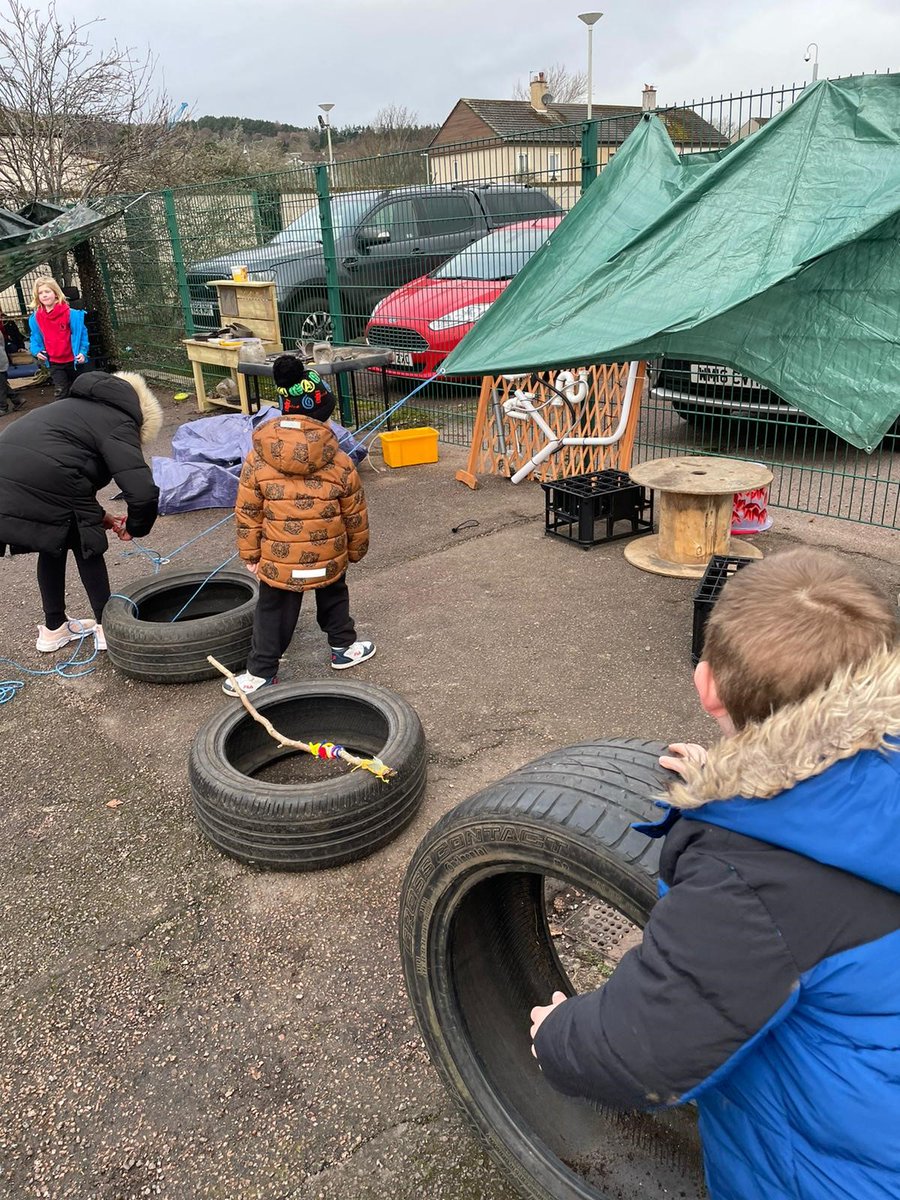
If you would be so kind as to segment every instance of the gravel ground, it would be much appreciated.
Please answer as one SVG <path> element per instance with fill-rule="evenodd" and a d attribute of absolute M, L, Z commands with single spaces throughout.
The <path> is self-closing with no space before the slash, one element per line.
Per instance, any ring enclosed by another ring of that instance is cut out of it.
<path fill-rule="evenodd" d="M 195 729 L 225 702 L 215 682 L 167 687 L 132 683 L 103 661 L 83 679 L 33 678 L 0 712 L 4 790 L 0 834 L 7 849 L 0 888 L 6 933 L 0 985 L 0 1196 L 128 1200 L 149 1196 L 227 1200 L 419 1200 L 512 1200 L 512 1193 L 442 1088 L 425 1054 L 406 1001 L 397 947 L 397 901 L 405 867 L 425 831 L 456 802 L 543 752 L 591 736 L 710 737 L 690 687 L 691 582 L 640 574 L 624 562 L 620 543 L 584 551 L 543 535 L 542 492 L 490 479 L 474 494 L 452 480 L 464 452 L 442 447 L 440 464 L 392 472 L 363 467 L 373 529 L 372 553 L 351 575 L 351 596 L 361 635 L 378 640 L 378 655 L 353 675 L 399 691 L 419 710 L 428 735 L 431 777 L 415 823 L 384 851 L 346 868 L 298 876 L 252 871 L 220 855 L 202 838 L 193 820 L 185 766 Z M 859 555 L 895 593 L 900 584 L 898 534 L 778 512 L 764 548 L 818 540 Z M 4 560 L 0 652 L 34 669 L 48 665 L 32 644 L 39 613 L 31 558 Z M 284 679 L 331 678 L 323 640 L 307 611 L 287 659 Z M 166 553 L 221 515 L 201 512 L 162 519 L 144 544 Z M 175 561 L 216 565 L 233 551 L 227 524 Z M 116 542 L 108 554 L 115 587 L 147 573 L 147 560 L 125 557 Z M 173 427 L 195 414 L 166 399 L 166 427 L 154 452 L 165 454 Z M 72 579 L 72 612 L 80 614 L 81 590 Z"/>

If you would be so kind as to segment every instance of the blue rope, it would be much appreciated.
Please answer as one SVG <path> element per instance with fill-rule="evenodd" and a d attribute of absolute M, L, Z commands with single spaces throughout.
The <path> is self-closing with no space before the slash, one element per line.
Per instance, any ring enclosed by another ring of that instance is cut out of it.
<path fill-rule="evenodd" d="M 234 512 L 230 512 L 224 517 L 205 529 L 171 552 L 167 556 L 163 556 L 153 549 L 137 545 L 132 549 L 123 552 L 123 557 L 145 556 L 152 560 L 156 574 L 162 565 L 166 565 L 178 554 L 217 528 L 234 518 Z"/>
<path fill-rule="evenodd" d="M 98 653 L 95 642 L 93 650 L 87 658 L 79 658 L 86 637 L 93 637 L 93 631 L 82 628 L 74 652 L 70 657 L 48 669 L 37 669 L 29 668 L 9 658 L 0 657 L 0 663 L 7 664 L 26 675 L 34 677 L 45 677 L 55 675 L 65 679 L 79 678 L 93 672 L 95 668 L 89 665 L 96 658 Z M 24 680 L 5 680 L 0 682 L 0 706 L 12 700 L 24 686 Z M 88 668 L 75 670 L 72 668 Z"/>
<path fill-rule="evenodd" d="M 406 404 L 410 399 L 427 386 L 436 378 L 437 373 L 427 378 L 409 393 L 376 417 L 360 426 L 354 432 L 354 437 L 366 430 L 371 430 L 368 434 L 360 440 L 364 444 L 373 439 L 378 429 Z"/>
<path fill-rule="evenodd" d="M 74 652 L 69 658 L 49 669 L 41 670 L 29 668 L 9 658 L 0 657 L 0 664 L 7 664 L 26 675 L 34 677 L 44 677 L 55 675 L 67 679 L 78 678 L 92 672 L 95 668 L 89 665 L 97 656 L 96 641 L 90 657 L 83 659 L 79 657 L 82 645 L 86 637 L 91 636 L 93 631 L 82 629 Z M 123 557 L 143 556 L 152 560 L 156 574 L 162 565 L 169 563 L 173 557 L 234 517 L 234 512 L 230 513 L 177 548 L 165 557 L 153 549 L 137 545 L 132 549 L 124 552 Z M 10 702 L 24 687 L 24 680 L 0 680 L 0 705 Z M 177 621 L 204 586 L 221 570 L 238 555 L 236 551 L 205 578 L 186 603 L 171 620 Z M 114 593 L 109 597 L 121 599 L 132 606 L 136 617 L 139 611 L 137 603 L 130 597 L 121 593 Z M 88 668 L 76 670 L 72 668 Z"/>
<path fill-rule="evenodd" d="M 132 597 L 119 593 L 112 593 L 109 598 L 111 599 L 116 598 L 124 600 L 131 605 L 134 611 L 134 614 L 137 618 L 139 610 L 138 606 Z"/>
<path fill-rule="evenodd" d="M 181 608 L 171 619 L 172 624 L 182 615 L 206 584 L 220 571 L 229 563 L 238 556 L 238 550 L 228 558 L 211 572 L 196 589 L 185 604 Z"/>

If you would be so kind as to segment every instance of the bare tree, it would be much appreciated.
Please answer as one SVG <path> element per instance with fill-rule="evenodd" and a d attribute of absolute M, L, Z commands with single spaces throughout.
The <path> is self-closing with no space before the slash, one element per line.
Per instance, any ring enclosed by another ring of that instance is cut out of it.
<path fill-rule="evenodd" d="M 5 11 L 0 14 L 0 189 L 10 201 L 21 202 L 36 198 L 79 198 L 139 187 L 146 170 L 168 147 L 174 148 L 183 140 L 180 128 L 171 120 L 172 104 L 164 92 L 153 87 L 155 60 L 149 52 L 141 58 L 132 48 L 115 44 L 107 51 L 93 48 L 90 36 L 100 20 L 63 22 L 53 0 L 43 10 L 29 7 L 23 0 L 6 0 Z"/>
<path fill-rule="evenodd" d="M 586 100 L 587 86 L 587 76 L 585 72 L 572 70 L 561 63 L 556 63 L 544 72 L 547 82 L 546 90 L 553 96 L 553 102 L 557 104 L 580 102 Z M 519 80 L 513 90 L 513 99 L 530 99 L 529 81 Z"/>
<path fill-rule="evenodd" d="M 373 132 L 381 153 L 394 153 L 419 149 L 428 144 L 434 131 L 431 127 L 424 127 L 419 124 L 418 114 L 403 106 L 391 105 L 382 108 L 377 112 L 373 126 Z"/>

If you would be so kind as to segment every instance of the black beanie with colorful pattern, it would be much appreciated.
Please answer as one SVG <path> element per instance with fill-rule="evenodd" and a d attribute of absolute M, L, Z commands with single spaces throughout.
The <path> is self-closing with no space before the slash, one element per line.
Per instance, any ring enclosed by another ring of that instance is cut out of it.
<path fill-rule="evenodd" d="M 335 408 L 335 398 L 314 367 L 308 367 L 294 355 L 282 355 L 273 362 L 273 376 L 283 414 L 307 416 L 323 422 L 328 420 Z"/>

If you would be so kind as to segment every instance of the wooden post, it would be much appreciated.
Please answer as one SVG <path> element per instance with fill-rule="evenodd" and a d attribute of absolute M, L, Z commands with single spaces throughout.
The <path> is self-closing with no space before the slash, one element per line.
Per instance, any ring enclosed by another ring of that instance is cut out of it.
<path fill-rule="evenodd" d="M 457 471 L 455 478 L 475 490 L 479 485 L 476 472 L 481 454 L 482 443 L 485 435 L 488 408 L 491 402 L 491 396 L 493 385 L 493 379 L 487 376 L 483 378 L 473 431 L 468 461 L 466 469 Z"/>

